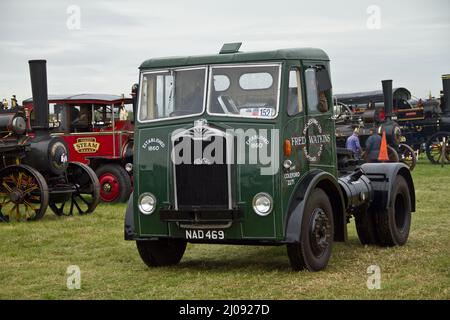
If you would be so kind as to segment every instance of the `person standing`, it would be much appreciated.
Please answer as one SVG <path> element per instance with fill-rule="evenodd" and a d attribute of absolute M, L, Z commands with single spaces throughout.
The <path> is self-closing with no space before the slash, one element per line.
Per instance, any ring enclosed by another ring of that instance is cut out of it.
<path fill-rule="evenodd" d="M 17 105 L 17 100 L 16 95 L 12 95 L 11 102 L 11 108 L 16 108 L 18 104 Z"/>
<path fill-rule="evenodd" d="M 7 110 L 8 108 L 8 101 L 5 97 L 2 101 L 2 109 Z"/>
<path fill-rule="evenodd" d="M 352 151 L 355 156 L 359 157 L 361 153 L 361 148 L 359 140 L 359 128 L 355 128 L 352 135 L 347 138 L 346 143 L 346 149 Z"/>
<path fill-rule="evenodd" d="M 366 148 L 365 152 L 366 156 L 366 161 L 369 162 L 378 162 L 378 158 L 380 150 L 381 143 L 381 139 L 380 135 L 376 132 L 375 128 L 371 128 L 369 131 L 370 135 L 368 139 L 366 141 Z"/>

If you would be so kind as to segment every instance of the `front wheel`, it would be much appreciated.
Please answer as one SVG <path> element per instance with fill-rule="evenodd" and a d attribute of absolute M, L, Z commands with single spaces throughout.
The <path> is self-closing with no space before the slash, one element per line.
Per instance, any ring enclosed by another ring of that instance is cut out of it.
<path fill-rule="evenodd" d="M 175 265 L 179 263 L 185 251 L 187 244 L 185 240 L 181 239 L 160 239 L 158 240 L 136 241 L 137 248 L 140 256 L 144 263 L 150 267 L 154 267 Z"/>
<path fill-rule="evenodd" d="M 42 175 L 35 169 L 26 165 L 11 165 L 0 170 L 0 222 L 8 222 L 15 218 L 18 221 L 40 220 L 43 217 L 47 208 L 49 199 L 48 188 L 46 181 Z"/>
<path fill-rule="evenodd" d="M 306 269 L 310 271 L 320 271 L 326 267 L 330 258 L 334 233 L 333 213 L 329 199 L 325 192 L 321 189 L 317 188 L 312 193 L 308 199 L 306 205 L 300 228 L 300 243 L 288 244 L 287 251 L 291 266 L 295 270 L 301 270 Z"/>

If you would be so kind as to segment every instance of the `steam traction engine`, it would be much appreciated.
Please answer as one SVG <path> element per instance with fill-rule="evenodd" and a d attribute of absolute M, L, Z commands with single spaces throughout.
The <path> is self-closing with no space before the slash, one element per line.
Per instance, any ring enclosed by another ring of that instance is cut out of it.
<path fill-rule="evenodd" d="M 440 101 L 440 109 L 438 114 L 435 113 L 431 116 L 426 116 L 415 123 L 417 128 L 423 128 L 431 126 L 434 130 L 434 134 L 430 135 L 425 135 L 413 130 L 408 132 L 412 136 L 423 136 L 428 139 L 425 148 L 428 159 L 434 164 L 450 164 L 450 75 L 448 74 L 442 76 L 443 89 Z"/>
<path fill-rule="evenodd" d="M 412 172 L 416 164 L 416 156 L 414 150 L 407 144 L 402 142 L 402 130 L 394 111 L 394 107 L 398 110 L 402 109 L 406 107 L 412 94 L 405 88 L 395 88 L 392 90 L 392 80 L 386 80 L 382 82 L 383 87 L 383 91 L 375 91 L 335 95 L 335 109 L 337 145 L 341 151 L 345 149 L 345 144 L 346 140 L 353 132 L 354 128 L 359 128 L 359 136 L 362 148 L 364 148 L 365 142 L 369 136 L 370 129 L 375 129 L 380 134 L 385 131 L 388 144 L 388 152 L 389 162 L 402 162 L 406 164 Z"/>
<path fill-rule="evenodd" d="M 0 110 L 0 221 L 9 221 L 15 218 L 19 220 L 37 220 L 43 217 L 48 206 L 57 215 L 71 215 L 75 212 L 82 214 L 91 213 L 97 206 L 99 199 L 99 183 L 95 174 L 90 168 L 83 164 L 75 162 L 68 162 L 68 147 L 61 137 L 54 137 L 49 134 L 46 60 L 31 60 L 29 64 L 33 97 L 35 102 L 35 109 L 31 115 L 20 105 L 12 109 Z M 30 127 L 30 117 L 34 117 L 34 126 Z"/>

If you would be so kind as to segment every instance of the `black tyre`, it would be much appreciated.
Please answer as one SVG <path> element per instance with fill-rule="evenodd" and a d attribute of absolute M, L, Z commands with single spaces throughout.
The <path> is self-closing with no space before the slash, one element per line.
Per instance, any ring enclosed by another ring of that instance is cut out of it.
<path fill-rule="evenodd" d="M 306 269 L 310 271 L 320 271 L 326 267 L 330 258 L 334 233 L 333 214 L 331 205 L 328 197 L 324 191 L 318 188 L 314 190 L 307 201 L 301 225 L 300 236 L 300 244 L 287 244 L 287 251 L 291 266 L 295 270 L 301 270 Z"/>
<path fill-rule="evenodd" d="M 369 208 L 369 209 L 361 211 L 355 214 L 355 224 L 359 240 L 363 245 L 378 244 L 379 241 L 378 238 L 376 226 L 376 216 L 374 211 Z"/>
<path fill-rule="evenodd" d="M 106 202 L 115 203 L 120 202 L 124 202 L 128 201 L 132 189 L 130 177 L 124 168 L 117 164 L 105 164 L 96 169 L 96 174 L 100 183 L 100 197 L 101 201 Z"/>
<path fill-rule="evenodd" d="M 143 261 L 150 267 L 166 266 L 175 265 L 179 263 L 185 251 L 186 247 L 186 241 L 182 239 L 160 239 L 155 241 L 150 240 L 148 241 L 136 241 L 137 248 L 140 256 Z"/>
<path fill-rule="evenodd" d="M 396 177 L 392 195 L 392 206 L 387 210 L 377 212 L 377 232 L 380 246 L 385 246 L 404 245 L 407 241 L 409 235 L 411 220 L 411 200 L 409 191 L 409 187 L 405 179 L 400 175 Z"/>

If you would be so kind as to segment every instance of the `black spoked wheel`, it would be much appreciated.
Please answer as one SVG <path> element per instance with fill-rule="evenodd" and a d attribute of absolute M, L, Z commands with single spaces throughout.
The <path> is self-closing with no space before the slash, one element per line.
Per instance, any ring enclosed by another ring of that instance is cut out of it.
<path fill-rule="evenodd" d="M 310 271 L 320 271 L 326 267 L 330 258 L 334 233 L 334 229 L 332 208 L 328 197 L 322 189 L 315 189 L 310 196 L 306 205 L 301 225 L 300 243 L 296 244 L 288 244 L 287 249 L 288 255 L 291 265 L 294 270 L 301 270 L 306 269 Z"/>
<path fill-rule="evenodd" d="M 408 166 L 410 171 L 413 171 L 416 165 L 417 159 L 415 151 L 408 145 L 406 144 L 401 143 L 398 148 L 399 160 L 404 163 Z"/>
<path fill-rule="evenodd" d="M 26 165 L 14 165 L 3 168 L 0 172 L 0 221 L 8 222 L 12 219 L 23 221 L 36 220 L 41 219 L 44 215 L 48 205 L 48 189 L 47 184 L 43 176 L 36 170 Z"/>
<path fill-rule="evenodd" d="M 426 145 L 426 153 L 429 160 L 434 164 L 450 164 L 450 132 L 438 132 L 432 136 L 429 140 Z"/>
<path fill-rule="evenodd" d="M 93 170 L 86 165 L 76 162 L 70 162 L 67 169 L 67 186 L 73 191 L 69 193 L 51 197 L 49 206 L 55 214 L 59 216 L 64 215 L 73 215 L 75 212 L 81 215 L 91 213 L 94 211 L 98 204 L 100 199 L 100 187 L 98 179 Z"/>

